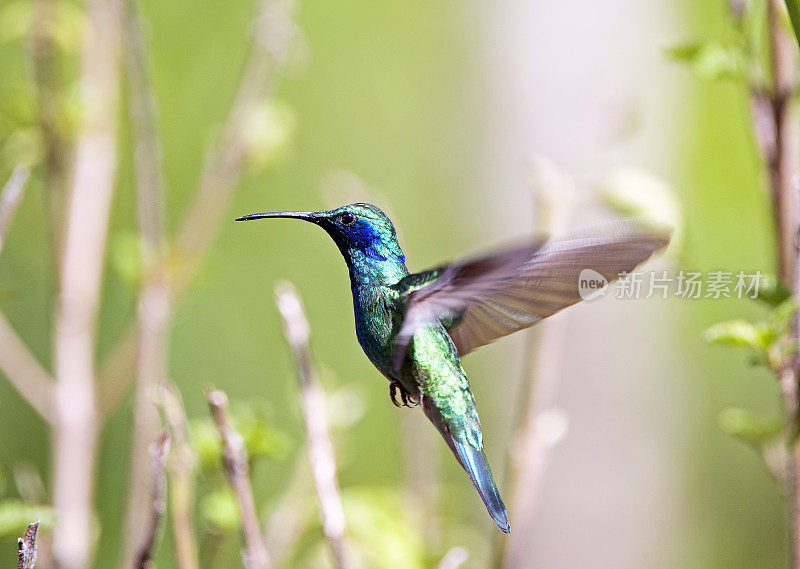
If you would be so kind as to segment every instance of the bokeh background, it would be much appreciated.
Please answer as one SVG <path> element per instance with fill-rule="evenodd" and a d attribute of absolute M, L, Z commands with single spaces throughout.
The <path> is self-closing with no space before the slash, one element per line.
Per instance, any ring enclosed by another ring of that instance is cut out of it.
<path fill-rule="evenodd" d="M 724 2 L 611 2 L 505 0 L 493 3 L 341 0 L 298 4 L 295 21 L 301 32 L 267 112 L 264 140 L 246 166 L 198 275 L 177 308 L 169 344 L 169 377 L 182 393 L 188 415 L 202 435 L 208 411 L 201 388 L 211 382 L 228 393 L 236 410 L 261 422 L 267 450 L 252 466 L 256 502 L 265 521 L 292 482 L 308 489 L 297 498 L 297 509 L 314 507 L 309 481 L 296 481 L 305 446 L 293 363 L 274 304 L 273 286 L 285 278 L 297 284 L 310 317 L 314 353 L 327 392 L 349 532 L 364 567 L 433 567 L 451 547 L 465 547 L 470 556 L 462 567 L 494 567 L 505 540 L 493 526 L 466 477 L 418 411 L 393 408 L 385 381 L 364 357 L 355 337 L 349 285 L 343 261 L 328 237 L 311 226 L 287 221 L 234 224 L 233 217 L 255 211 L 326 208 L 367 196 L 392 213 L 412 271 L 537 231 L 534 173 L 545 167 L 558 181 L 555 198 L 571 226 L 616 214 L 601 205 L 598 187 L 629 183 L 642 194 L 671 187 L 684 230 L 682 247 L 648 267 L 669 270 L 775 272 L 769 203 L 749 121 L 746 90 L 734 82 L 706 81 L 664 56 L 664 47 L 684 40 L 726 38 L 728 5 Z M 559 378 L 549 400 L 567 431 L 549 451 L 529 532 L 515 538 L 527 543 L 523 567 L 771 568 L 785 566 L 785 522 L 780 492 L 755 453 L 719 428 L 718 415 L 727 407 L 740 405 L 770 416 L 780 410 L 773 378 L 737 352 L 703 343 L 702 330 L 723 319 L 764 317 L 765 310 L 751 300 L 607 299 L 571 309 L 530 331 L 482 349 L 464 361 L 481 411 L 489 457 L 515 523 L 509 458 L 528 391 L 544 358 Z M 195 190 L 204 156 L 223 122 L 245 60 L 255 6 L 251 0 L 190 2 L 144 0 L 141 4 L 163 152 L 168 233 L 179 227 Z M 46 368 L 51 369 L 54 278 L 30 44 L 26 37 L 33 1 L 2 0 L 0 15 L 0 181 L 20 162 L 30 163 L 33 175 L 0 257 L 0 308 Z M 123 96 L 120 113 L 118 173 L 111 214 L 98 336 L 100 360 L 136 312 L 136 206 L 130 130 Z M 29 494 L 47 503 L 52 482 L 49 429 L 7 381 L 0 378 L 1 496 L 18 499 L 27 479 Z M 133 404 L 130 394 L 111 415 L 100 439 L 95 496 L 98 539 L 94 567 L 114 567 L 122 561 Z M 240 542 L 217 473 L 200 472 L 196 521 L 206 566 L 238 566 Z M 80 51 L 81 4 L 60 0 L 64 35 L 58 82 L 67 101 L 73 98 Z M 286 567 L 319 567 L 331 564 L 313 515 L 286 561 Z M 175 567 L 174 545 L 167 529 L 156 559 L 159 568 Z M 0 541 L 1 556 L 10 565 L 18 528 L 11 526 Z M 425 489 L 431 504 L 408 492 L 409 479 L 421 477 L 437 487 Z M 548 333 L 557 334 L 558 350 L 535 352 Z"/>

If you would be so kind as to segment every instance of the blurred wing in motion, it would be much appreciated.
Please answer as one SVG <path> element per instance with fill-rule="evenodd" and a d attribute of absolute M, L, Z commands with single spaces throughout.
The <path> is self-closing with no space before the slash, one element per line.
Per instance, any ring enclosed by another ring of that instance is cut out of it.
<path fill-rule="evenodd" d="M 420 326 L 438 319 L 448 331 L 461 356 L 496 339 L 527 327 L 581 300 L 579 289 L 579 275 L 585 268 L 595 271 L 611 283 L 620 273 L 629 272 L 669 242 L 669 235 L 650 231 L 634 220 L 622 220 L 580 229 L 555 241 L 534 243 L 496 252 L 473 260 L 407 276 L 395 285 L 404 301 L 405 313 L 402 326 L 396 338 L 395 365 L 398 369 L 402 364 L 415 331 Z"/>

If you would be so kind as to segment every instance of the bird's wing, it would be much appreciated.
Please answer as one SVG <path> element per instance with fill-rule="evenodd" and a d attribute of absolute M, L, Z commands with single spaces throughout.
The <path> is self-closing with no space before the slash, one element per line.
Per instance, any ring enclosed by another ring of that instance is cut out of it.
<path fill-rule="evenodd" d="M 405 310 L 403 323 L 396 339 L 395 364 L 398 369 L 405 358 L 409 344 L 417 327 L 438 319 L 445 325 L 461 356 L 496 339 L 527 327 L 581 300 L 579 292 L 579 274 L 585 269 L 593 269 L 611 283 L 621 273 L 630 271 L 670 241 L 667 234 L 653 233 L 634 220 L 621 220 L 578 230 L 555 241 L 530 243 L 522 246 L 493 253 L 466 262 L 453 264 L 429 271 L 409 275 L 396 284 Z"/>

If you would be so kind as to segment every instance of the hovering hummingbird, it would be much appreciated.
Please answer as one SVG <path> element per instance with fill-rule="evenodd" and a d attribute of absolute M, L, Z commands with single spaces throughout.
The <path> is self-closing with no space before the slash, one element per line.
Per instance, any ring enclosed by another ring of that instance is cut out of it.
<path fill-rule="evenodd" d="M 427 418 L 434 424 L 469 477 L 497 526 L 505 533 L 511 532 L 508 516 L 485 455 L 481 427 L 475 403 L 460 357 L 498 338 L 531 326 L 579 300 L 579 275 L 583 269 L 592 269 L 611 282 L 622 272 L 628 272 L 669 242 L 668 236 L 651 233 L 633 221 L 617 221 L 584 230 L 557 241 L 537 241 L 419 273 L 409 273 L 392 222 L 377 206 L 360 202 L 328 211 L 306 212 L 290 211 L 259 213 L 238 217 L 237 221 L 271 218 L 301 219 L 321 226 L 336 243 L 349 268 L 358 341 L 372 364 L 389 380 L 390 397 L 395 406 L 420 404 Z"/>

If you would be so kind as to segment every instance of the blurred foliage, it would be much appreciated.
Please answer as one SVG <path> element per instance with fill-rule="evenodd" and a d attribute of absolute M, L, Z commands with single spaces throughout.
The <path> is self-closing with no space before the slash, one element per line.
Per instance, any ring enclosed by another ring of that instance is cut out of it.
<path fill-rule="evenodd" d="M 49 21 L 36 23 L 36 7 L 34 3 L 25 1 L 13 1 L 5 4 L 0 10 L 0 42 L 26 41 L 33 33 L 35 25 L 45 25 L 56 46 L 61 50 L 70 52 L 79 49 L 83 31 L 84 21 L 84 14 L 77 4 L 69 2 L 62 2 L 54 4 L 54 8 Z"/>
<path fill-rule="evenodd" d="M 343 495 L 343 505 L 348 522 L 348 529 L 354 548 L 362 556 L 362 566 L 380 569 L 404 568 L 413 569 L 432 566 L 426 561 L 426 543 L 425 528 L 417 512 L 421 510 L 413 508 L 413 501 L 399 494 L 391 488 L 350 488 Z"/>
<path fill-rule="evenodd" d="M 385 387 L 354 341 L 348 279 L 334 246 L 308 227 L 234 227 L 232 223 L 220 229 L 219 238 L 177 316 L 171 346 L 170 375 L 184 393 L 199 461 L 198 512 L 210 552 L 204 566 L 233 567 L 240 563 L 238 527 L 200 387 L 211 380 L 230 393 L 232 402 L 249 401 L 235 423 L 244 433 L 254 470 L 253 485 L 262 516 L 268 518 L 296 471 L 290 456 L 302 458 L 302 430 L 297 416 L 291 359 L 284 346 L 271 298 L 271 282 L 288 276 L 301 287 L 314 327 L 315 352 L 330 374 L 323 374 L 342 457 L 340 469 L 346 512 L 358 553 L 366 566 L 433 567 L 449 545 L 468 545 L 472 557 L 463 567 L 486 567 L 491 534 L 482 507 L 456 465 L 448 463 L 439 520 L 445 536 L 431 545 L 415 517 L 419 505 L 406 501 L 398 417 L 388 405 Z M 480 152 L 490 106 L 479 95 L 490 86 L 475 61 L 486 8 L 459 2 L 422 3 L 348 1 L 303 4 L 298 22 L 308 42 L 304 63 L 251 118 L 248 140 L 248 172 L 228 214 L 236 215 L 269 209 L 311 209 L 325 205 L 317 190 L 331 171 L 352 170 L 391 199 L 407 251 L 420 268 L 494 239 L 481 207 L 496 200 L 493 186 L 479 193 L 484 158 Z M 679 469 L 686 480 L 680 524 L 690 536 L 671 536 L 685 553 L 684 567 L 783 567 L 781 505 L 769 481 L 735 445 L 727 446 L 712 419 L 719 416 L 723 431 L 754 442 L 774 436 L 768 415 L 728 407 L 743 403 L 772 411 L 774 395 L 763 388 L 763 366 L 748 371 L 722 351 L 701 347 L 696 337 L 713 322 L 740 316 L 708 333 L 717 342 L 743 346 L 761 359 L 779 340 L 786 313 L 764 316 L 756 303 L 704 300 L 675 307 L 674 331 L 662 343 L 671 360 L 685 364 L 675 375 L 686 395 L 686 415 L 671 413 L 691 431 Z M 721 80 L 679 87 L 660 94 L 659 105 L 675 109 L 674 141 L 663 149 L 685 210 L 685 261 L 704 270 L 730 266 L 772 270 L 770 231 L 762 178 L 748 133 L 744 81 L 763 86 L 763 3 L 755 2 L 742 22 L 731 21 L 725 3 L 678 2 L 682 34 L 707 39 L 674 46 L 667 53 L 703 78 Z M 249 0 L 196 3 L 143 1 L 166 172 L 169 228 L 174 231 L 194 191 L 201 161 L 227 109 L 244 57 L 254 3 Z M 0 298 L 4 312 L 46 367 L 49 363 L 52 280 L 37 94 L 28 39 L 34 24 L 32 0 L 0 4 L 0 179 L 19 161 L 38 167 L 0 262 Z M 120 165 L 98 338 L 104 355 L 134 311 L 142 266 L 135 224 L 129 133 L 124 119 L 120 135 Z M 34 516 L 51 525 L 53 513 L 13 496 L 12 466 L 29 460 L 48 481 L 48 432 L 5 381 L 0 381 L 0 431 L 7 435 L 0 451 L 0 510 L 14 526 L 0 541 L 3 551 L 13 551 L 15 537 Z M 100 535 L 97 567 L 115 564 L 122 544 L 131 407 L 127 400 L 111 418 L 101 441 L 96 505 Z M 59 0 L 51 26 L 58 49 L 54 58 L 58 129 L 69 142 L 81 113 L 75 80 L 83 13 L 79 2 Z M 638 184 L 657 189 L 661 181 L 628 169 L 607 181 L 607 200 L 630 215 L 659 217 L 673 211 L 669 192 L 637 195 Z M 286 567 L 326 567 L 330 562 L 316 517 L 311 516 Z M 484 425 L 503 424 L 508 394 L 493 381 L 474 382 Z M 760 288 L 760 299 L 789 311 L 785 289 L 773 278 L 773 286 Z M 163 569 L 174 567 L 172 536 L 167 531 L 156 562 Z M 509 364 L 506 359 L 476 356 L 475 368 L 490 373 Z M 314 507 L 310 485 L 296 507 Z M 265 407 L 249 402 L 255 392 L 268 395 Z"/>
<path fill-rule="evenodd" d="M 766 365 L 777 375 L 787 356 L 795 352 L 798 348 L 790 340 L 788 332 L 791 321 L 798 308 L 796 300 L 792 298 L 784 301 L 772 310 L 765 321 L 753 323 L 742 320 L 733 320 L 719 323 L 706 330 L 704 337 L 706 342 L 736 347 L 746 347 L 752 351 L 752 363 Z"/>
<path fill-rule="evenodd" d="M 752 446 L 759 448 L 766 444 L 774 442 L 781 435 L 783 428 L 783 418 L 779 416 L 773 417 L 765 417 L 747 409 L 731 407 L 724 410 L 719 416 L 719 423 L 724 432 Z"/>
<path fill-rule="evenodd" d="M 39 521 L 43 529 L 51 529 L 55 520 L 55 516 L 52 508 L 45 506 L 34 505 L 26 503 L 21 500 L 9 499 L 7 500 L 0 500 L 0 539 L 7 538 L 17 538 L 17 536 L 22 535 L 29 524 L 33 521 Z"/>
<path fill-rule="evenodd" d="M 785 0 L 788 15 L 792 25 L 793 33 L 798 44 L 800 47 L 800 2 L 797 0 Z"/>
<path fill-rule="evenodd" d="M 689 65 L 701 78 L 711 80 L 726 79 L 741 80 L 746 76 L 747 66 L 745 57 L 739 45 L 725 46 L 713 41 L 702 43 L 688 43 L 675 45 L 665 49 L 665 54 L 675 61 Z"/>
<path fill-rule="evenodd" d="M 232 489 L 225 487 L 206 494 L 200 499 L 200 511 L 201 515 L 206 522 L 212 526 L 212 531 L 227 532 L 233 532 L 239 530 L 241 523 L 241 519 L 238 502 L 235 494 Z"/>
<path fill-rule="evenodd" d="M 249 459 L 253 463 L 261 459 L 284 460 L 289 457 L 294 446 L 289 435 L 268 423 L 264 409 L 252 404 L 235 404 L 232 414 L 233 426 L 242 436 Z M 199 468 L 203 471 L 213 472 L 221 469 L 222 459 L 222 443 L 212 420 L 207 417 L 193 419 L 190 425 L 192 444 L 197 454 Z"/>

